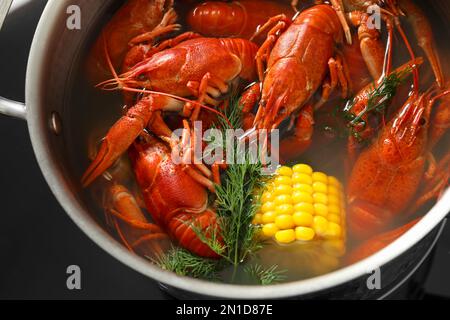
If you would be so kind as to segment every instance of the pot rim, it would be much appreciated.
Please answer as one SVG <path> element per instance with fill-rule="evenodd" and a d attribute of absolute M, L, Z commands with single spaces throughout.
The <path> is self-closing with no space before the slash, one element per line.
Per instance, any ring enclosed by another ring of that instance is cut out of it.
<path fill-rule="evenodd" d="M 450 189 L 447 189 L 440 201 L 429 211 L 427 215 L 405 234 L 387 247 L 371 256 L 354 264 L 324 275 L 304 280 L 268 286 L 253 286 L 221 284 L 179 276 L 161 269 L 150 262 L 130 252 L 97 224 L 89 215 L 73 193 L 68 183 L 56 163 L 52 161 L 50 142 L 46 138 L 46 130 L 49 130 L 47 116 L 42 110 L 42 99 L 44 90 L 43 77 L 48 59 L 48 53 L 44 44 L 48 44 L 53 38 L 59 15 L 66 14 L 66 9 L 69 4 L 74 4 L 72 0 L 49 0 L 39 22 L 33 41 L 28 62 L 26 81 L 26 104 L 28 108 L 27 118 L 30 136 L 35 154 L 42 172 L 51 190 L 68 215 L 83 232 L 104 250 L 121 262 L 144 275 L 156 281 L 187 291 L 211 297 L 243 299 L 254 299 L 283 298 L 308 294 L 331 288 L 361 277 L 382 266 L 402 254 L 413 246 L 434 229 L 446 216 L 450 210 Z"/>

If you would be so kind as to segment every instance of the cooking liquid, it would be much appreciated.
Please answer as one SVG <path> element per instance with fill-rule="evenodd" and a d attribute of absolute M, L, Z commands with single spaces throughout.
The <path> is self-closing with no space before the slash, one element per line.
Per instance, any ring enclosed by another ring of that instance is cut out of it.
<path fill-rule="evenodd" d="M 87 155 L 92 159 L 96 152 L 99 142 L 111 126 L 123 112 L 123 100 L 120 92 L 104 92 L 89 85 L 82 66 L 75 80 L 69 104 L 74 106 L 67 110 L 72 124 L 82 124 L 81 127 L 65 127 L 69 149 L 69 158 L 80 177 L 88 165 Z M 297 243 L 282 246 L 272 242 L 263 248 L 257 255 L 246 261 L 236 269 L 232 267 L 224 270 L 221 275 L 225 282 L 245 284 L 256 284 L 242 268 L 257 263 L 265 267 L 276 265 L 282 270 L 286 270 L 286 281 L 295 281 L 321 275 L 345 266 L 347 255 L 333 255 L 326 252 L 319 241 L 311 243 Z M 339 137 L 340 133 L 333 128 L 333 122 L 324 121 L 316 125 L 313 147 L 291 164 L 308 163 L 317 171 L 322 171 L 337 177 L 345 184 L 346 169 L 344 165 L 346 158 L 346 136 Z M 111 225 L 111 220 L 105 212 L 104 208 L 110 206 L 105 191 L 114 180 L 126 186 L 136 195 L 138 202 L 143 203 L 126 154 L 102 177 L 83 193 L 91 209 L 96 212 L 95 218 L 120 241 Z M 396 36 L 394 40 L 394 67 L 410 60 L 400 38 Z M 426 89 L 435 81 L 430 67 L 427 61 L 420 69 L 422 91 Z M 390 111 L 400 107 L 408 94 L 411 81 L 408 80 L 392 103 Z M 331 112 L 337 107 L 343 107 L 344 103 L 339 97 L 331 99 L 320 112 Z M 186 25 L 183 18 L 190 9 L 189 5 L 181 4 L 176 1 L 176 9 L 182 25 Z M 441 47 L 445 42 L 436 42 L 446 76 L 449 76 L 448 65 L 444 53 L 446 48 Z M 413 217 L 406 217 L 399 215 L 398 219 L 386 228 L 386 232 L 411 221 Z M 416 39 L 405 21 L 404 26 L 418 56 L 424 56 L 422 50 L 416 46 Z M 346 253 L 351 252 L 354 247 L 360 244 L 352 238 L 352 234 L 347 234 Z M 449 134 L 440 143 L 438 155 L 448 150 Z M 445 27 L 438 25 L 434 29 L 445 33 Z M 430 21 L 437 22 L 441 21 L 430 13 Z M 153 258 L 151 251 L 138 253 Z M 416 212 L 414 216 L 423 215 L 428 207 L 421 212 Z M 333 139 L 328 138 L 330 134 L 338 137 Z M 383 28 L 383 36 L 387 32 Z M 439 40 L 439 32 L 435 37 Z M 105 16 L 106 21 L 111 16 Z M 151 221 L 151 215 L 147 218 Z M 311 5 L 307 3 L 303 6 Z"/>

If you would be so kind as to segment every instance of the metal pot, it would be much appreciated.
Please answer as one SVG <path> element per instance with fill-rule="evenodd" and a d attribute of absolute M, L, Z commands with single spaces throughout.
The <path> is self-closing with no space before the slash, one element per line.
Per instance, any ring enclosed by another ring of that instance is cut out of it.
<path fill-rule="evenodd" d="M 99 23 L 112 8 L 116 8 L 120 1 L 110 0 L 97 1 L 83 0 L 49 0 L 36 31 L 29 58 L 26 82 L 26 105 L 0 98 L 0 112 L 12 116 L 27 120 L 32 143 L 40 167 L 52 191 L 70 217 L 93 241 L 120 261 L 139 272 L 161 283 L 164 289 L 179 297 L 213 297 L 255 299 L 284 298 L 381 298 L 387 296 L 404 282 L 421 266 L 433 248 L 445 224 L 445 218 L 450 210 L 450 190 L 447 190 L 441 199 L 416 226 L 399 239 L 384 249 L 370 257 L 353 265 L 316 278 L 273 286 L 261 287 L 219 284 L 178 276 L 162 270 L 146 260 L 131 253 L 110 235 L 97 220 L 94 211 L 84 195 L 79 183 L 80 173 L 74 170 L 70 140 L 76 133 L 76 125 L 70 123 L 74 121 L 70 97 L 76 70 L 82 56 Z M 67 8 L 75 4 L 81 8 L 82 18 L 82 26 L 80 30 L 69 30 L 66 26 Z M 382 290 L 368 290 L 367 281 L 370 271 L 381 267 Z M 450 18 L 450 11 L 447 1 L 431 1 L 437 10 L 433 10 Z M 450 27 L 442 22 L 442 31 L 444 35 Z M 85 117 L 91 114 L 85 113 Z"/>

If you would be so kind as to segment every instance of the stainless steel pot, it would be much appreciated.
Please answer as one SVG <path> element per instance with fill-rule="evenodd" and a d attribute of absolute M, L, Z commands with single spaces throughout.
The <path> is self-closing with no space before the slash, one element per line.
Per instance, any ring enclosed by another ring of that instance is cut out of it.
<path fill-rule="evenodd" d="M 53 193 L 72 219 L 93 241 L 120 261 L 139 272 L 161 283 L 164 289 L 179 297 L 212 297 L 254 299 L 263 298 L 381 298 L 387 296 L 411 276 L 428 256 L 442 231 L 446 216 L 450 210 L 450 190 L 446 191 L 442 198 L 415 227 L 386 248 L 366 259 L 355 264 L 331 273 L 316 278 L 273 286 L 261 287 L 220 284 L 182 277 L 163 271 L 146 260 L 131 253 L 118 242 L 99 224 L 91 207 L 83 195 L 79 182 L 79 172 L 74 172 L 69 155 L 67 137 L 75 132 L 68 133 L 66 124 L 71 121 L 70 105 L 70 91 L 81 55 L 99 22 L 111 8 L 117 6 L 118 1 L 112 0 L 95 1 L 85 0 L 49 0 L 37 29 L 29 57 L 26 81 L 26 105 L 0 98 L 0 113 L 27 120 L 33 147 L 42 171 Z M 67 9 L 70 5 L 77 5 L 81 8 L 82 24 L 81 30 L 70 30 L 66 27 Z M 433 10 L 443 15 L 441 33 L 445 36 L 450 28 L 445 22 L 445 18 L 450 19 L 450 9 L 447 1 L 430 1 L 438 10 Z M 369 290 L 366 284 L 371 271 L 378 267 L 381 267 L 382 290 Z"/>

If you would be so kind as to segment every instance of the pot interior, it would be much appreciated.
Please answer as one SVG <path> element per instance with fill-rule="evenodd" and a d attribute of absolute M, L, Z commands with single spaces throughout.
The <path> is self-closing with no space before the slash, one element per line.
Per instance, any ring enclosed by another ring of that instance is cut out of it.
<path fill-rule="evenodd" d="M 108 21 L 123 2 L 112 0 L 98 1 L 80 0 L 75 2 L 80 6 L 82 14 L 82 30 L 68 30 L 65 26 L 67 15 L 63 14 L 55 18 L 60 28 L 54 30 L 52 40 L 47 49 L 48 56 L 45 68 L 45 89 L 41 98 L 41 122 L 47 123 L 56 116 L 61 122 L 62 131 L 56 135 L 49 129 L 43 138 L 48 142 L 47 148 L 52 160 L 69 189 L 62 192 L 70 192 L 76 201 L 84 208 L 84 212 L 75 213 L 83 224 L 95 223 L 103 231 L 102 236 L 114 242 L 120 243 L 116 236 L 111 236 L 111 228 L 105 219 L 103 187 L 101 183 L 89 189 L 82 189 L 80 179 L 89 162 L 88 156 L 95 154 L 99 143 L 108 128 L 113 124 L 122 113 L 123 107 L 121 93 L 106 93 L 94 88 L 86 81 L 84 65 L 89 49 L 99 34 L 102 26 Z M 438 49 L 446 75 L 450 76 L 450 63 L 446 57 L 450 49 L 446 42 L 450 28 L 450 4 L 445 1 L 435 0 L 423 8 L 432 22 Z M 115 169 L 126 168 L 123 172 L 127 176 L 132 177 L 126 157 L 115 165 Z M 150 271 L 155 269 L 150 261 L 145 261 Z M 132 178 L 128 183 L 130 188 L 136 189 Z M 396 38 L 395 45 L 401 45 L 400 39 Z M 54 5 L 55 1 L 50 1 L 49 6 Z M 110 178 L 106 175 L 105 182 Z M 347 266 L 343 263 L 342 268 Z"/>

